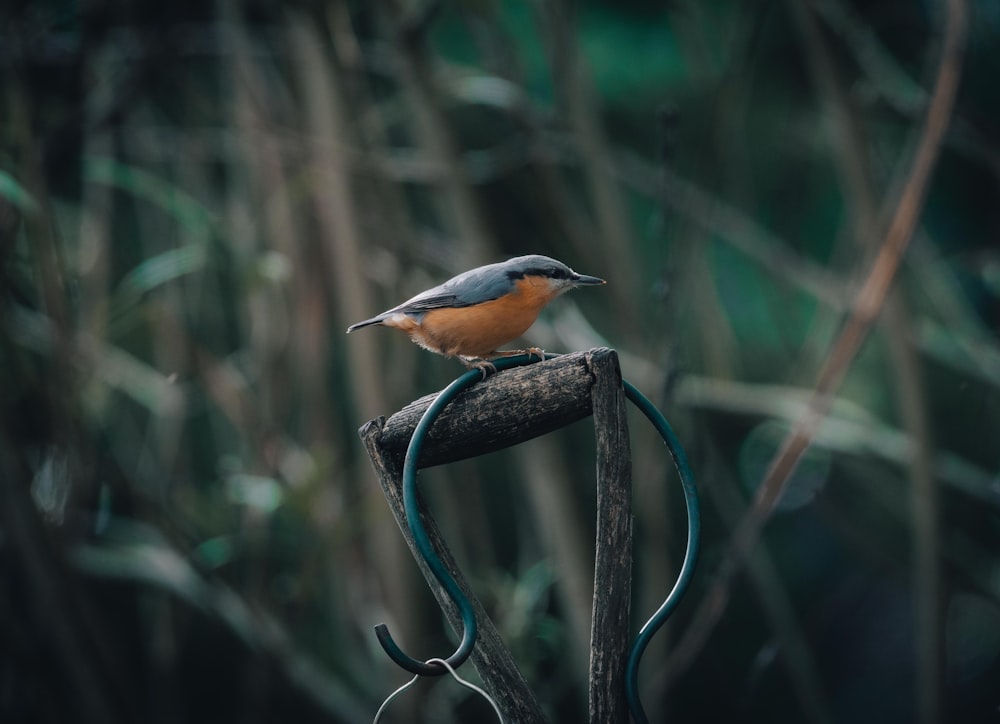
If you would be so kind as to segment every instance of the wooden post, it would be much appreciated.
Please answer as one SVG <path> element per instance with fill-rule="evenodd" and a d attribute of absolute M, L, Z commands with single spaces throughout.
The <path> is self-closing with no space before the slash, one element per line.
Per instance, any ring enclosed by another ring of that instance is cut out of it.
<path fill-rule="evenodd" d="M 506 721 L 539 724 L 546 722 L 540 704 L 513 660 L 512 656 L 478 598 L 472 591 L 443 540 L 439 530 L 421 498 L 420 515 L 431 543 L 449 572 L 472 604 L 478 624 L 479 637 L 470 657 L 482 680 L 486 689 L 497 703 Z M 462 629 L 462 620 L 458 610 L 417 551 L 405 517 L 402 484 L 403 456 L 393 454 L 379 444 L 387 425 L 385 418 L 376 418 L 365 425 L 359 431 L 371 458 L 380 484 L 399 527 L 420 569 L 450 624 L 459 633 Z"/>
<path fill-rule="evenodd" d="M 444 409 L 426 436 L 419 463 L 421 468 L 472 457 L 523 442 L 594 413 L 597 448 L 598 511 L 589 700 L 591 723 L 627 721 L 624 694 L 624 670 L 627 652 L 631 570 L 631 468 L 621 375 L 616 352 L 603 347 L 503 371 L 462 392 Z M 526 724 L 545 721 L 541 707 L 475 594 L 470 589 L 421 500 L 420 513 L 431 542 L 452 576 L 472 603 L 479 626 L 479 639 L 471 657 L 487 691 L 497 702 L 507 721 Z M 453 603 L 417 553 L 405 517 L 402 495 L 402 468 L 406 449 L 416 424 L 435 397 L 436 393 L 415 401 L 387 419 L 377 417 L 359 430 L 388 503 L 420 568 L 451 625 L 460 632 L 461 619 Z"/>
<path fill-rule="evenodd" d="M 595 383 L 592 389 L 593 412 L 597 450 L 597 518 L 594 591 L 589 682 L 589 716 L 591 724 L 628 721 L 629 717 L 625 695 L 625 672 L 629 642 L 629 624 L 632 562 L 631 461 L 625 397 L 617 354 L 593 361 Z"/>

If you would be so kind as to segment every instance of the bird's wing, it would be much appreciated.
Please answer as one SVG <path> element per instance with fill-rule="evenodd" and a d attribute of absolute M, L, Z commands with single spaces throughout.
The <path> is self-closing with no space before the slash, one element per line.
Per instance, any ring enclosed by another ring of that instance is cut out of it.
<path fill-rule="evenodd" d="M 463 302 L 456 294 L 444 291 L 438 288 L 422 293 L 390 310 L 389 313 L 398 312 L 417 313 L 441 308 L 469 306 L 469 302 Z"/>
<path fill-rule="evenodd" d="M 444 291 L 442 287 L 436 287 L 420 294 L 405 302 L 364 321 L 352 325 L 347 329 L 348 333 L 357 329 L 381 323 L 397 314 L 405 314 L 419 317 L 428 311 L 435 309 L 455 307 L 470 306 L 471 302 L 463 302 L 453 293 Z"/>
<path fill-rule="evenodd" d="M 492 265 L 471 270 L 457 276 L 440 285 L 419 294 L 390 311 L 418 313 L 440 308 L 472 306 L 499 298 L 510 291 L 513 282 L 504 274 L 497 272 L 493 267 L 498 265 Z"/>
<path fill-rule="evenodd" d="M 437 286 L 420 293 L 407 301 L 374 317 L 355 324 L 348 328 L 348 332 L 364 327 L 380 323 L 396 314 L 421 315 L 426 312 L 436 309 L 474 306 L 499 298 L 510 291 L 513 281 L 499 269 L 501 265 L 497 264 L 478 268 L 465 272 Z"/>

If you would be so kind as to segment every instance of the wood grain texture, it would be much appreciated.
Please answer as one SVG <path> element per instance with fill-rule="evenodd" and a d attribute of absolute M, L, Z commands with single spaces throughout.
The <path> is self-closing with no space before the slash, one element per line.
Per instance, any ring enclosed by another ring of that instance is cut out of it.
<path fill-rule="evenodd" d="M 419 467 L 427 467 L 502 449 L 551 431 L 594 413 L 597 450 L 597 530 L 589 692 L 590 721 L 594 724 L 629 720 L 624 695 L 624 672 L 627 654 L 630 599 L 632 528 L 631 507 L 631 463 L 624 393 L 617 353 L 603 347 L 497 373 L 460 394 L 445 409 L 427 433 Z M 481 633 L 470 658 L 507 721 L 531 724 L 545 721 L 539 704 L 478 598 L 473 594 L 421 498 L 420 515 L 435 550 L 473 606 Z M 359 430 L 389 506 L 418 565 L 453 628 L 461 634 L 461 615 L 417 552 L 405 516 L 402 486 L 402 469 L 407 445 L 420 418 L 438 393 L 414 401 L 388 419 L 372 419 Z"/>
<path fill-rule="evenodd" d="M 547 433 L 588 416 L 591 412 L 591 391 L 594 381 L 591 365 L 596 361 L 617 354 L 606 348 L 599 348 L 586 352 L 574 353 L 497 373 L 461 393 L 445 409 L 428 432 L 418 467 L 423 468 L 476 456 L 508 447 Z M 382 431 L 380 445 L 382 449 L 402 460 L 417 423 L 438 394 L 434 393 L 416 400 L 388 418 Z"/>
<path fill-rule="evenodd" d="M 589 719 L 592 724 L 627 722 L 629 718 L 625 693 L 625 672 L 629 642 L 629 617 L 631 606 L 632 540 L 632 505 L 630 442 L 626 411 L 626 401 L 617 354 L 592 360 L 595 383 L 592 389 L 593 411 L 597 452 L 597 516 L 594 590 L 589 681 Z"/>
<path fill-rule="evenodd" d="M 539 703 L 478 597 L 474 594 L 443 540 L 439 530 L 421 498 L 419 506 L 421 518 L 432 544 L 445 566 L 472 604 L 479 627 L 479 637 L 471 655 L 471 661 L 482 679 L 484 687 L 495 700 L 503 713 L 506 721 L 530 724 L 541 724 L 546 721 Z M 385 451 L 380 443 L 386 420 L 380 417 L 372 420 L 360 429 L 360 434 L 371 459 L 381 488 L 410 550 L 452 628 L 461 636 L 462 624 L 460 612 L 424 562 L 417 549 L 406 521 L 402 485 L 402 457 Z M 406 641 L 398 643 L 406 650 Z M 446 656 L 452 652 L 441 652 Z"/>

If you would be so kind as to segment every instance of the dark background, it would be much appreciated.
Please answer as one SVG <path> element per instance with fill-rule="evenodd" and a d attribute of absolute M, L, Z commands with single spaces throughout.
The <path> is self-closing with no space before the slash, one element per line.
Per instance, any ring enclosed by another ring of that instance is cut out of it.
<path fill-rule="evenodd" d="M 885 235 L 912 166 L 942 52 L 947 5 L 939 1 L 756 0 L 585 2 L 59 2 L 4 2 L 0 23 L 0 722 L 369 722 L 386 694 L 407 678 L 379 649 L 370 628 L 383 620 L 414 656 L 446 656 L 454 644 L 392 521 L 355 432 L 362 423 L 443 386 L 462 369 L 381 328 L 345 337 L 343 329 L 467 268 L 524 253 L 545 253 L 610 282 L 553 303 L 526 338 L 552 352 L 608 345 L 620 351 L 624 375 L 665 411 L 687 448 L 704 497 L 704 554 L 691 592 L 645 656 L 639 680 L 651 721 L 994 722 L 1000 720 L 1000 131 L 1000 3 L 969 0 L 961 84 L 916 232 L 871 334 L 849 366 L 830 413 L 758 541 L 744 550 L 723 602 L 708 595 L 732 558 L 731 542 L 781 438 L 799 417 Z M 588 421 L 507 452 L 426 472 L 422 484 L 455 552 L 554 722 L 585 721 L 594 512 L 592 430 Z M 677 483 L 655 434 L 632 418 L 637 541 L 633 617 L 637 629 L 671 586 L 683 549 L 685 522 Z M 406 693 L 389 712 L 394 721 L 483 721 L 487 711 L 452 681 Z"/>

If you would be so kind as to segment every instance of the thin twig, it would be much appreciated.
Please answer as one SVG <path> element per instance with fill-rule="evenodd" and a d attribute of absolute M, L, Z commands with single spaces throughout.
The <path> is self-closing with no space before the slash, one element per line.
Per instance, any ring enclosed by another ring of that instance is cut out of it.
<path fill-rule="evenodd" d="M 726 608 L 732 580 L 748 552 L 752 549 L 802 456 L 817 433 L 830 408 L 836 392 L 880 312 L 908 244 L 914 233 L 942 140 L 950 119 L 961 71 L 967 12 L 965 0 L 948 0 L 944 45 L 924 128 L 915 155 L 912 169 L 879 252 L 855 301 L 852 312 L 820 371 L 808 408 L 785 438 L 771 463 L 751 507 L 732 536 L 729 549 L 699 611 L 677 647 L 669 669 L 673 675 L 683 671 L 703 647 Z"/>
<path fill-rule="evenodd" d="M 921 385 L 920 363 L 908 331 L 911 327 L 905 302 L 898 290 L 884 299 L 883 326 L 895 373 L 892 378 L 898 410 L 913 443 L 905 461 L 910 474 L 914 530 L 914 580 L 917 662 L 916 710 L 921 724 L 933 724 L 940 720 L 943 678 L 940 661 L 943 651 L 940 596 L 939 533 L 937 514 L 938 483 L 934 475 L 926 400 Z M 876 240 L 872 232 L 877 228 L 877 206 L 870 173 L 871 164 L 863 128 L 816 16 L 816 3 L 791 0 L 791 4 L 802 33 L 810 67 L 825 98 L 837 145 L 835 163 L 853 228 L 853 238 L 862 249 L 868 249 Z"/>

